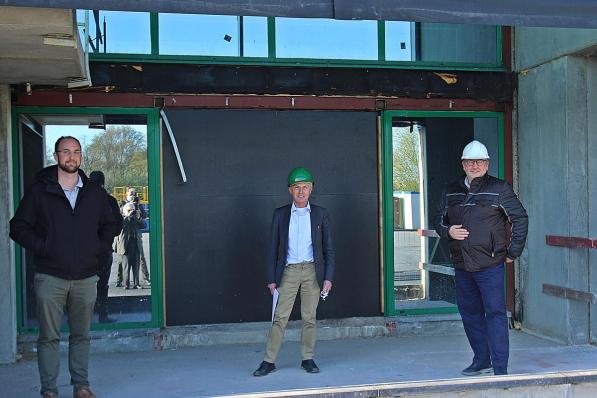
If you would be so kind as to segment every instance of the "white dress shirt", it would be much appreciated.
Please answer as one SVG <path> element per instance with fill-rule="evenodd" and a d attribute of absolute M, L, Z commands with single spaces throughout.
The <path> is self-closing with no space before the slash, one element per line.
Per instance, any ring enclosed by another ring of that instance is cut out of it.
<path fill-rule="evenodd" d="M 288 236 L 288 243 L 287 264 L 294 264 L 308 261 L 312 262 L 314 260 L 313 253 L 313 249 L 311 235 L 311 229 L 310 214 L 311 210 L 309 202 L 305 208 L 297 208 L 293 202 L 291 209 L 291 213 Z"/>

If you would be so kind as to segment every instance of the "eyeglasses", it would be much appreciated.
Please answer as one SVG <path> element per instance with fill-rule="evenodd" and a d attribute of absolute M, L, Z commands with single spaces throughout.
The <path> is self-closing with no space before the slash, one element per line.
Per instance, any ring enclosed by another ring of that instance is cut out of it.
<path fill-rule="evenodd" d="M 79 157 L 82 155 L 82 151 L 78 150 L 73 151 L 66 149 L 58 151 L 55 152 L 58 153 L 62 155 L 62 156 L 69 157 L 67 156 Z"/>
<path fill-rule="evenodd" d="M 465 164 L 467 166 L 471 166 L 475 165 L 480 166 L 484 165 L 484 163 L 488 160 L 484 159 L 465 159 L 464 161 L 463 159 L 463 164 Z"/>

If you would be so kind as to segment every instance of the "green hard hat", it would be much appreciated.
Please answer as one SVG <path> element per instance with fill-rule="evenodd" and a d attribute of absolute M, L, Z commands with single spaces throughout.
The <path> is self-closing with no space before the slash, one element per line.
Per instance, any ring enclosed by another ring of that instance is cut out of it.
<path fill-rule="evenodd" d="M 313 177 L 311 173 L 306 169 L 302 167 L 297 167 L 290 172 L 288 176 L 288 186 L 298 183 L 303 182 L 308 182 L 313 183 Z"/>

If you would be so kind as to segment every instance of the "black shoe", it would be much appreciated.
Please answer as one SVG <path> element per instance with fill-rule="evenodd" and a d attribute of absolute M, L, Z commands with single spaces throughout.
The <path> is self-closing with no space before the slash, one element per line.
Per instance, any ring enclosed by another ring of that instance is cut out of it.
<path fill-rule="evenodd" d="M 123 283 L 121 282 L 117 282 L 115 286 L 118 287 L 123 287 Z"/>
<path fill-rule="evenodd" d="M 506 375 L 508 374 L 507 369 L 501 368 L 494 368 L 493 371 L 494 371 L 494 375 Z"/>
<path fill-rule="evenodd" d="M 253 376 L 264 376 L 276 370 L 275 364 L 264 361 L 262 361 L 258 369 L 253 372 Z"/>
<path fill-rule="evenodd" d="M 319 373 L 319 369 L 313 360 L 314 359 L 310 359 L 306 360 L 301 361 L 301 368 L 303 369 L 308 373 Z"/>
<path fill-rule="evenodd" d="M 469 376 L 474 376 L 482 374 L 491 373 L 493 369 L 491 365 L 489 364 L 481 364 L 481 365 L 474 363 L 473 362 L 470 366 L 463 370 L 461 371 L 462 375 Z"/>

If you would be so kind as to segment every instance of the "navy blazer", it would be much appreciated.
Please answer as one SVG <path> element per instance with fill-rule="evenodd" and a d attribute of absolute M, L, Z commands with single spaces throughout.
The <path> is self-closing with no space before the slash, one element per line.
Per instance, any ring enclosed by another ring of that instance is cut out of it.
<path fill-rule="evenodd" d="M 334 261 L 335 254 L 333 249 L 330 220 L 328 212 L 325 208 L 310 204 L 310 209 L 311 235 L 317 280 L 321 287 L 324 280 L 333 281 L 335 264 Z M 271 234 L 270 243 L 268 249 L 266 269 L 268 284 L 273 283 L 280 284 L 286 264 L 288 249 L 288 237 L 291 212 L 291 204 L 278 208 L 274 211 L 271 228 Z"/>

